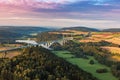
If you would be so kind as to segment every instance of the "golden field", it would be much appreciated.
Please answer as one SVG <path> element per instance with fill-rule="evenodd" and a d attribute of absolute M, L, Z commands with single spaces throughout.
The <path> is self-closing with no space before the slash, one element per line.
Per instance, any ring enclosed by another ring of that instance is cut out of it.
<path fill-rule="evenodd" d="M 99 42 L 103 40 L 109 42 L 116 44 L 120 44 L 120 31 L 119 33 L 117 32 L 118 33 L 106 32 L 93 32 L 91 33 L 92 35 L 93 36 L 80 40 L 80 42 Z"/>
<path fill-rule="evenodd" d="M 81 42 L 99 42 L 103 40 L 109 42 L 116 44 L 120 44 L 120 32 L 91 32 L 91 35 L 93 36 L 89 37 L 79 40 Z M 48 33 L 55 34 L 59 34 L 70 35 L 72 33 L 73 36 L 82 34 L 86 35 L 90 32 L 85 32 L 73 30 L 67 30 L 58 32 L 57 31 L 55 32 L 50 32 Z"/>
<path fill-rule="evenodd" d="M 5 45 L 0 45 L 0 51 L 5 50 L 6 50 L 17 47 L 22 46 L 21 44 L 3 44 Z M 7 52 L 6 56 L 7 58 L 11 58 L 20 54 L 21 52 L 18 50 L 14 50 L 16 51 L 11 51 Z M 4 57 L 6 55 L 4 53 L 0 53 L 0 58 Z"/>
<path fill-rule="evenodd" d="M 116 47 L 111 47 L 105 46 L 107 47 L 101 47 L 104 49 L 109 51 L 109 53 L 110 51 L 112 55 L 113 53 L 113 56 L 110 56 L 109 59 L 113 61 L 120 61 L 120 48 Z"/>
<path fill-rule="evenodd" d="M 110 60 L 115 61 L 120 61 L 120 56 L 113 56 L 109 58 Z"/>
<path fill-rule="evenodd" d="M 113 54 L 120 54 L 120 48 L 116 47 L 111 47 L 105 46 L 107 47 L 102 47 L 102 48 L 107 50 Z"/>
<path fill-rule="evenodd" d="M 83 38 L 78 41 L 86 43 L 89 42 L 99 42 L 103 40 L 109 42 L 120 45 L 120 32 L 91 32 L 91 36 L 89 37 Z M 103 46 L 105 47 L 101 47 L 106 50 L 107 50 L 113 54 L 113 56 L 110 56 L 109 59 L 115 61 L 120 61 L 120 48 L 119 47 L 115 47 Z M 73 34 L 85 34 L 85 35 L 89 33 L 87 32 L 75 31 L 71 31 L 75 33 Z"/>
<path fill-rule="evenodd" d="M 17 51 L 11 51 L 7 52 L 6 57 L 5 54 L 4 53 L 0 53 L 0 58 L 7 57 L 5 58 L 11 58 L 21 54 L 21 51 L 15 50 Z"/>

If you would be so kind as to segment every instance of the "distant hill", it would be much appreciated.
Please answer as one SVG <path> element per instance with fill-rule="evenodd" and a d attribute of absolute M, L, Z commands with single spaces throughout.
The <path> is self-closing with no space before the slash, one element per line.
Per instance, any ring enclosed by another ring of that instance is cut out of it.
<path fill-rule="evenodd" d="M 90 28 L 81 26 L 76 26 L 78 27 L 72 27 L 62 28 L 62 30 L 75 30 L 87 32 L 93 31 L 94 32 L 98 32 L 99 30 L 94 28 Z"/>
<path fill-rule="evenodd" d="M 22 34 L 17 33 L 6 30 L 0 30 L 0 39 L 1 39 L 5 38 L 3 39 L 7 38 L 11 38 L 22 37 Z"/>
<path fill-rule="evenodd" d="M 109 28 L 111 29 L 105 29 L 101 31 L 108 32 L 120 32 L 120 28 Z"/>
<path fill-rule="evenodd" d="M 33 27 L 29 26 L 31 27 L 27 26 L 28 27 L 24 26 L 26 27 L 22 26 L 21 27 L 19 26 L 20 27 L 14 26 L 0 26 L 0 38 L 17 38 L 25 36 L 30 36 L 31 33 L 36 33 L 45 31 L 49 31 L 52 30 L 52 29 L 40 27 Z"/>

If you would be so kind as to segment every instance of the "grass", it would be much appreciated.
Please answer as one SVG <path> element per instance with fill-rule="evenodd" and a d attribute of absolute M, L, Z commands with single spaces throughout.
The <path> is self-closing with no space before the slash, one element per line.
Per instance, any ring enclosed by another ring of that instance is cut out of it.
<path fill-rule="evenodd" d="M 74 54 L 73 56 L 69 51 L 53 51 L 54 54 L 58 56 L 63 58 L 69 62 L 75 65 L 77 65 L 77 66 L 85 71 L 89 72 L 90 73 L 94 76 L 98 78 L 100 80 L 119 80 L 115 77 L 114 77 L 110 71 L 110 68 L 101 64 L 98 63 L 93 57 L 89 57 L 89 59 L 77 58 L 73 58 Z M 107 73 L 103 73 L 99 74 L 101 73 L 96 73 L 96 70 L 101 68 L 105 68 L 108 69 L 109 72 Z M 95 61 L 95 64 L 93 65 L 89 64 L 89 62 L 91 59 Z"/>

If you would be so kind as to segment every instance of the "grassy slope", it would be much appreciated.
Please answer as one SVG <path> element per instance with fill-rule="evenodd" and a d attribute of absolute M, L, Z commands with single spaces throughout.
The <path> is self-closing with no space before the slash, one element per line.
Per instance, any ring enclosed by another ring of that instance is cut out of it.
<path fill-rule="evenodd" d="M 116 78 L 110 73 L 110 68 L 100 64 L 92 57 L 88 57 L 91 58 L 87 60 L 88 59 L 76 58 L 70 58 L 74 55 L 70 54 L 70 52 L 66 51 L 54 51 L 53 53 L 57 54 L 56 55 L 65 59 L 69 62 L 73 64 L 77 65 L 82 69 L 90 73 L 94 76 L 101 80 L 117 80 L 117 78 Z M 96 70 L 100 68 L 107 68 L 109 71 L 108 73 L 104 73 L 100 74 L 101 73 L 96 73 Z M 94 65 L 90 65 L 89 62 L 89 60 L 92 59 L 96 62 L 95 63 Z"/>

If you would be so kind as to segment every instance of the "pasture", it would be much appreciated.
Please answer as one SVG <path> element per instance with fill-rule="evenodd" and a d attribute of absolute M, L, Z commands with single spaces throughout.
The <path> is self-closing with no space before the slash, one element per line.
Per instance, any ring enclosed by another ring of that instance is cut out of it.
<path fill-rule="evenodd" d="M 73 55 L 68 51 L 53 51 L 53 53 L 59 57 L 60 57 L 75 65 L 77 65 L 77 66 L 85 71 L 89 72 L 90 73 L 94 76 L 101 80 L 117 80 L 117 78 L 113 76 L 111 72 L 110 73 L 110 68 L 101 64 L 98 63 L 94 58 L 89 56 L 89 59 L 77 58 L 73 57 L 75 56 Z M 96 73 L 97 68 L 98 69 L 102 69 L 100 68 L 104 68 L 108 69 L 108 72 L 106 73 Z M 90 59 L 91 60 L 94 60 L 95 64 L 93 65 L 89 64 Z"/>

